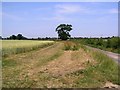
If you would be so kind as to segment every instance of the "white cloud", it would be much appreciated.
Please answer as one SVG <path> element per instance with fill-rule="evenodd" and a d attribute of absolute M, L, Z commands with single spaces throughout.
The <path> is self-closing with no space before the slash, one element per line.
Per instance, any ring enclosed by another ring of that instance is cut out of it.
<path fill-rule="evenodd" d="M 50 17 L 45 17 L 40 19 L 45 20 L 54 20 L 60 22 L 58 21 L 62 22 L 66 22 L 71 20 L 71 18 L 65 15 L 67 14 L 67 15 L 76 13 L 80 11 L 81 10 L 83 9 L 79 8 L 81 7 L 77 5 L 65 4 L 57 4 L 56 6 L 55 4 L 54 11 L 54 16 Z"/>
<path fill-rule="evenodd" d="M 89 11 L 87 10 L 90 10 L 77 4 L 59 4 L 55 5 L 54 9 L 55 7 L 55 13 L 53 19 L 59 21 L 64 21 L 62 22 L 66 21 L 70 21 L 73 19 L 68 16 L 69 15 L 71 14 L 82 13 L 80 14 L 84 13 L 88 13 Z"/>
<path fill-rule="evenodd" d="M 76 5 L 66 4 L 59 4 L 55 6 L 56 8 L 56 12 L 59 13 L 63 14 L 68 13 L 68 14 L 71 13 L 75 13 L 80 11 L 81 10 L 80 6 Z"/>
<path fill-rule="evenodd" d="M 53 11 L 55 12 L 51 12 L 55 14 L 54 15 L 50 17 L 44 17 L 39 19 L 43 20 L 47 20 L 54 21 L 52 20 L 63 22 L 68 22 L 72 21 L 76 19 L 76 17 L 71 17 L 71 14 L 76 14 L 74 15 L 79 14 L 83 14 L 87 15 L 85 14 L 90 15 L 99 15 L 97 14 L 101 15 L 112 14 L 118 13 L 118 10 L 113 8 L 114 9 L 96 9 L 88 7 L 83 6 L 76 4 L 58 4 L 54 6 L 54 10 Z M 100 3 L 95 3 L 95 5 L 98 4 Z"/>
<path fill-rule="evenodd" d="M 71 18 L 63 16 L 64 15 L 56 15 L 58 16 L 49 17 L 45 17 L 37 19 L 38 20 L 44 20 L 53 21 L 57 21 L 60 22 L 58 21 L 62 22 L 66 22 L 71 20 Z"/>

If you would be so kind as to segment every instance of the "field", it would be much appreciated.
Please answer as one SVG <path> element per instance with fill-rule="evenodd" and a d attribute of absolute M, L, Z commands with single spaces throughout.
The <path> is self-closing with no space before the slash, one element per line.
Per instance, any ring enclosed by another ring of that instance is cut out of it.
<path fill-rule="evenodd" d="M 120 69 L 116 63 L 110 58 L 103 54 L 98 51 L 95 51 L 88 48 L 82 44 L 78 42 L 74 41 L 42 41 L 12 40 L 4 41 L 3 39 L 2 44 L 3 45 L 2 50 L 3 54 L 2 55 L 2 76 L 3 80 L 2 83 L 4 88 L 102 88 L 104 87 L 106 83 L 111 83 L 115 86 L 116 85 L 120 85 L 120 80 L 119 82 L 118 76 Z"/>
<path fill-rule="evenodd" d="M 40 48 L 51 45 L 52 43 L 53 45 L 53 41 L 39 41 L 25 40 L 6 40 L 2 41 L 2 54 L 3 56 L 7 56 L 11 54 L 16 54 L 25 52 L 34 50 Z"/>

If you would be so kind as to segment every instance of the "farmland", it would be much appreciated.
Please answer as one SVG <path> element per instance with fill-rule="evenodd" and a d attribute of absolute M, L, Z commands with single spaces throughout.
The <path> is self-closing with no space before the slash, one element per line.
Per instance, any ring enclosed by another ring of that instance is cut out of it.
<path fill-rule="evenodd" d="M 6 41 L 2 41 L 2 54 L 3 56 L 7 56 L 11 54 L 16 54 L 20 53 L 34 50 L 40 48 L 51 45 L 55 42 L 51 41 L 39 41 L 25 40 L 14 40 L 16 41 L 12 40 L 4 40 Z"/>
<path fill-rule="evenodd" d="M 87 2 L 84 0 L 75 2 L 68 0 L 64 2 L 60 0 L 58 2 L 42 1 L 40 0 L 32 2 L 28 0 L 26 2 L 20 1 L 16 2 L 10 1 L 4 1 L 0 3 L 1 9 L 0 13 L 1 19 L 1 23 L 0 46 L 0 62 L 1 66 L 0 79 L 0 84 L 3 90 L 9 89 L 13 90 L 16 89 L 20 90 L 25 89 L 48 89 L 56 89 L 60 90 L 69 89 L 79 89 L 85 88 L 90 89 L 111 89 L 115 90 L 120 88 L 120 53 L 120 36 L 118 31 L 119 27 L 119 22 L 118 15 L 120 7 L 120 3 L 116 2 L 110 2 L 113 0 L 109 0 L 105 3 L 99 0 L 87 0 Z"/>
<path fill-rule="evenodd" d="M 99 88 L 103 88 L 107 82 L 113 83 L 114 84 L 119 86 L 120 82 L 118 78 L 118 72 L 120 69 L 116 63 L 110 58 L 98 51 L 95 51 L 88 48 L 82 44 L 77 41 L 44 41 L 14 40 L 3 41 L 2 42 L 3 47 L 2 48 L 3 53 L 2 64 L 2 75 L 3 81 L 2 81 L 4 89 L 5 88 Z"/>

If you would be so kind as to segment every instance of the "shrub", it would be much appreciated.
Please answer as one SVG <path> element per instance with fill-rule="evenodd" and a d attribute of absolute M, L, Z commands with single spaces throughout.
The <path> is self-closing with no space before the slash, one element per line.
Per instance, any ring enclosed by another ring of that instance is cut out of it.
<path fill-rule="evenodd" d="M 65 42 L 64 43 L 64 50 L 71 50 L 76 51 L 74 50 L 79 50 L 79 44 L 71 41 L 67 41 Z"/>

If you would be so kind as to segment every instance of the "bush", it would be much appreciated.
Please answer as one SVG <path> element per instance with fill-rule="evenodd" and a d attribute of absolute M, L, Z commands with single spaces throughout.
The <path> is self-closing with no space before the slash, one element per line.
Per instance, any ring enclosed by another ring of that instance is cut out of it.
<path fill-rule="evenodd" d="M 74 50 L 79 50 L 79 46 L 80 48 L 79 44 L 71 41 L 67 41 L 65 42 L 64 43 L 64 50 L 71 50 L 76 51 Z"/>

